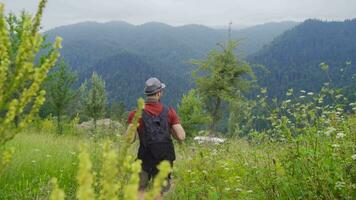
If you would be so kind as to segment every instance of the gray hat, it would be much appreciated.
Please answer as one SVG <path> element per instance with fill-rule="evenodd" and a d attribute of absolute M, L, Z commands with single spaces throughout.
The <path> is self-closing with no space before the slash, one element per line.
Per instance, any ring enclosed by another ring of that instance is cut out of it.
<path fill-rule="evenodd" d="M 145 86 L 144 93 L 145 95 L 149 95 L 154 94 L 160 91 L 166 87 L 165 84 L 160 82 L 160 80 L 154 77 L 150 78 L 146 81 Z"/>

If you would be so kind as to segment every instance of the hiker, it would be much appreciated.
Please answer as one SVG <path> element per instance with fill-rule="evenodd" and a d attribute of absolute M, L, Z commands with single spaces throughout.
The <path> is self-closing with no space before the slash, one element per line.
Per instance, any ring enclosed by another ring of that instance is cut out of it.
<path fill-rule="evenodd" d="M 140 183 L 139 188 L 141 197 L 144 193 L 149 181 L 157 175 L 158 171 L 156 167 L 161 161 L 165 160 L 169 161 L 172 167 L 175 159 L 175 154 L 174 147 L 171 136 L 180 141 L 185 140 L 185 132 L 180 122 L 175 110 L 164 105 L 160 102 L 165 84 L 161 83 L 157 78 L 149 78 L 146 82 L 144 92 L 146 99 L 144 109 L 141 117 L 139 121 L 139 126 L 137 130 L 140 142 L 137 159 L 142 160 L 142 170 L 140 173 Z M 161 199 L 164 192 L 169 190 L 171 183 L 171 174 L 167 178 L 167 186 L 163 187 L 161 191 L 161 196 L 156 199 Z M 129 114 L 128 121 L 130 127 L 135 114 L 135 110 Z"/>

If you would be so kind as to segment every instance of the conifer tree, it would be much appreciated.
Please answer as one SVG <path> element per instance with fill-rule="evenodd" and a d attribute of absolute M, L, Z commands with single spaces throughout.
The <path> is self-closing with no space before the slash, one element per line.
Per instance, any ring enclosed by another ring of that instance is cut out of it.
<path fill-rule="evenodd" d="M 198 66 L 197 70 L 193 72 L 193 76 L 195 79 L 198 93 L 203 97 L 206 107 L 212 118 L 209 129 L 211 134 L 215 133 L 217 124 L 222 117 L 222 113 L 223 104 L 235 100 L 240 97 L 242 91 L 244 91 L 248 88 L 249 84 L 248 76 L 253 77 L 253 73 L 251 67 L 245 62 L 239 59 L 235 56 L 234 51 L 238 43 L 230 40 L 225 44 L 219 44 L 222 50 L 220 51 L 214 49 L 210 52 L 205 60 L 192 61 L 192 63 Z"/>
<path fill-rule="evenodd" d="M 58 64 L 58 68 L 53 73 L 49 75 L 46 86 L 49 106 L 51 111 L 53 111 L 57 119 L 57 132 L 62 135 L 63 131 L 62 118 L 65 112 L 68 108 L 76 96 L 76 92 L 73 88 L 73 86 L 76 81 L 76 77 L 75 73 L 71 71 L 65 61 L 61 60 L 62 61 Z"/>
<path fill-rule="evenodd" d="M 103 79 L 95 72 L 92 75 L 90 84 L 90 88 L 88 88 L 88 85 L 86 81 L 81 87 L 81 89 L 84 93 L 82 96 L 82 100 L 83 110 L 85 114 L 89 117 L 93 119 L 94 125 L 94 130 L 96 130 L 97 124 L 97 120 L 105 114 L 105 110 L 107 102 L 107 96 L 105 88 L 105 83 Z"/>

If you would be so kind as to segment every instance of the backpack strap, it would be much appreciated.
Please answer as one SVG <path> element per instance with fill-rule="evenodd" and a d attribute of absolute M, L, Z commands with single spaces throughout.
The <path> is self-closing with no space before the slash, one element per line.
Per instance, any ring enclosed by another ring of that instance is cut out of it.
<path fill-rule="evenodd" d="M 163 118 L 164 118 L 168 121 L 169 108 L 164 105 L 163 106 L 162 112 L 158 115 Z"/>

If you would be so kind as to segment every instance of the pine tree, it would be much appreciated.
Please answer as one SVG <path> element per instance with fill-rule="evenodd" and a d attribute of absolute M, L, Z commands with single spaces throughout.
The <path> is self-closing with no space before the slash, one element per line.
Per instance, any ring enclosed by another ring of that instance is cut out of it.
<path fill-rule="evenodd" d="M 193 76 L 195 79 L 198 93 L 204 98 L 205 105 L 211 116 L 212 120 L 209 128 L 211 134 L 215 134 L 217 124 L 222 117 L 222 113 L 223 104 L 235 100 L 240 97 L 242 91 L 245 91 L 249 85 L 248 75 L 253 78 L 253 73 L 251 67 L 245 62 L 237 58 L 234 53 L 234 49 L 236 48 L 238 43 L 230 40 L 225 45 L 218 45 L 222 48 L 222 52 L 214 49 L 210 52 L 205 60 L 193 61 L 192 63 L 198 66 L 197 70 L 193 72 Z"/>
<path fill-rule="evenodd" d="M 105 114 L 105 110 L 107 102 L 107 96 L 105 88 L 105 83 L 103 79 L 96 73 L 94 72 L 92 75 L 91 79 L 90 88 L 87 87 L 87 81 L 83 84 L 81 89 L 84 93 L 82 96 L 83 106 L 83 110 L 85 114 L 89 117 L 93 119 L 94 125 L 94 130 L 96 130 L 97 124 L 97 120 Z"/>
<path fill-rule="evenodd" d="M 58 65 L 58 69 L 51 74 L 50 74 L 46 83 L 46 88 L 48 92 L 48 102 L 51 111 L 53 111 L 57 119 L 57 132 L 62 135 L 63 131 L 62 118 L 65 112 L 76 97 L 76 91 L 72 88 L 77 79 L 75 73 L 71 71 L 65 61 L 61 59 L 61 61 Z"/>

